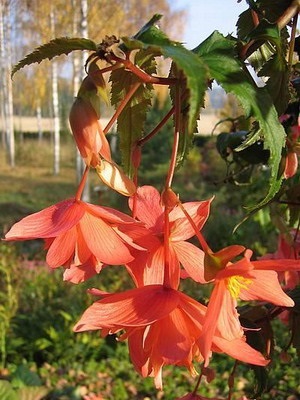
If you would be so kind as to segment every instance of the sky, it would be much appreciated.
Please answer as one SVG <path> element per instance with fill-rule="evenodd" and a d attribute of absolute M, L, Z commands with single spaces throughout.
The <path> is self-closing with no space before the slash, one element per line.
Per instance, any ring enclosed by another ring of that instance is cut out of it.
<path fill-rule="evenodd" d="M 183 39 L 187 48 L 191 49 L 195 47 L 209 36 L 214 30 L 218 30 L 225 35 L 229 33 L 235 34 L 236 30 L 235 25 L 239 14 L 248 8 L 246 2 L 237 3 L 237 0 L 173 0 L 176 9 L 185 9 L 187 12 L 187 22 Z"/>

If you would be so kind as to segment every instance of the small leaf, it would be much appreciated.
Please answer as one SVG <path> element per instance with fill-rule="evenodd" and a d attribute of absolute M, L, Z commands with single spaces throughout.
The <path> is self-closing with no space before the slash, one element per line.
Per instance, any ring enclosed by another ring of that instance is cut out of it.
<path fill-rule="evenodd" d="M 262 139 L 264 142 L 264 148 L 270 150 L 270 157 L 269 164 L 271 172 L 269 191 L 259 204 L 253 206 L 247 207 L 248 211 L 257 210 L 272 200 L 275 195 L 279 190 L 282 182 L 283 177 L 279 173 L 282 149 L 285 145 L 285 133 L 283 128 L 278 119 L 278 115 L 268 92 L 265 88 L 261 88 L 257 87 L 243 63 L 238 60 L 236 52 L 236 42 L 215 31 L 211 36 L 202 43 L 194 50 L 202 59 L 208 67 L 211 77 L 217 81 L 225 90 L 228 93 L 233 93 L 240 102 L 244 110 L 246 117 L 253 117 L 259 124 L 259 128 L 254 131 L 255 139 Z M 251 136 L 250 141 L 246 144 L 251 144 Z"/>
<path fill-rule="evenodd" d="M 11 75 L 12 76 L 19 70 L 25 66 L 35 63 L 39 63 L 46 59 L 50 60 L 55 57 L 64 54 L 66 55 L 75 50 L 83 50 L 96 51 L 97 47 L 95 43 L 91 40 L 83 38 L 74 38 L 62 37 L 54 39 L 47 43 L 38 47 L 31 53 L 21 60 L 13 67 Z"/>

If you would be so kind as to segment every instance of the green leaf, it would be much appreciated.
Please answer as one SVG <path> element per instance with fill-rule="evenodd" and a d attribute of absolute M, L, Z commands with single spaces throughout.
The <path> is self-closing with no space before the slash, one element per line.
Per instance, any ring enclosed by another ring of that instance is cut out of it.
<path fill-rule="evenodd" d="M 264 148 L 270 150 L 270 155 L 269 164 L 271 172 L 269 191 L 259 204 L 253 206 L 247 207 L 248 211 L 256 210 L 271 201 L 280 188 L 283 179 L 279 172 L 282 149 L 285 144 L 285 132 L 278 120 L 278 116 L 271 97 L 266 89 L 257 87 L 243 63 L 237 58 L 236 49 L 236 42 L 215 31 L 212 35 L 197 47 L 194 51 L 205 62 L 208 67 L 211 78 L 216 80 L 224 89 L 228 93 L 233 93 L 240 102 L 244 110 L 246 117 L 252 117 L 258 122 L 259 126 L 250 138 L 248 144 L 253 143 L 253 137 L 255 134 L 255 139 L 262 139 L 264 142 Z"/>
<path fill-rule="evenodd" d="M 54 39 L 47 43 L 37 48 L 31 53 L 21 60 L 13 67 L 11 75 L 12 76 L 19 70 L 27 65 L 35 63 L 39 63 L 46 59 L 50 60 L 55 57 L 64 54 L 66 55 L 73 51 L 78 50 L 82 50 L 96 51 L 97 47 L 95 43 L 91 40 L 83 38 L 74 38 L 63 37 Z"/>
<path fill-rule="evenodd" d="M 17 400 L 19 399 L 16 393 L 13 389 L 10 383 L 10 382 L 4 380 L 0 380 L 0 396 L 1 400 Z"/>
<path fill-rule="evenodd" d="M 181 43 L 172 41 L 168 38 L 166 34 L 157 27 L 151 24 L 149 28 L 139 35 L 138 40 L 135 38 L 122 38 L 126 46 L 130 49 L 149 49 L 149 51 L 158 52 L 162 54 L 166 58 L 170 58 L 183 73 L 186 79 L 186 86 L 189 92 L 188 129 L 189 133 L 193 133 L 200 112 L 200 108 L 203 104 L 204 95 L 207 87 L 207 71 L 205 66 L 201 59 L 195 55 L 192 51 L 186 49 Z"/>
<path fill-rule="evenodd" d="M 41 386 L 42 383 L 38 375 L 34 372 L 29 369 L 27 365 L 19 365 L 13 375 L 12 384 L 15 387 L 22 388 L 20 387 L 29 386 Z"/>
<path fill-rule="evenodd" d="M 17 392 L 18 400 L 40 400 L 44 398 L 49 392 L 49 391 L 50 390 L 45 387 L 40 386 L 38 387 L 26 387 L 20 388 Z"/>
<path fill-rule="evenodd" d="M 117 125 L 117 130 L 120 136 L 120 148 L 122 156 L 122 163 L 125 173 L 132 177 L 133 169 L 131 162 L 131 156 L 132 148 L 136 141 L 142 137 L 144 133 L 144 126 L 148 109 L 151 105 L 151 100 L 153 87 L 149 84 L 141 84 L 118 118 Z M 124 69 L 118 69 L 111 72 L 110 79 L 112 83 L 111 96 L 111 103 L 117 108 L 120 103 L 134 84 L 140 82 L 139 78 Z M 156 64 L 152 52 L 147 50 L 140 50 L 135 57 L 135 63 L 147 73 L 154 73 L 156 70 Z"/>

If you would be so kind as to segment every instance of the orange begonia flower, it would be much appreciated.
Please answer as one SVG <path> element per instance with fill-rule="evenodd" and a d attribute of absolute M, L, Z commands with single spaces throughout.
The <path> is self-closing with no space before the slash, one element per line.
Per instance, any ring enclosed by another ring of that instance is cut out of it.
<path fill-rule="evenodd" d="M 76 332 L 101 329 L 103 336 L 123 330 L 126 332 L 120 337 L 121 340 L 128 338 L 128 342 L 131 359 L 137 371 L 143 376 L 154 376 L 156 388 L 162 388 L 162 367 L 169 364 L 186 366 L 192 374 L 196 373 L 192 363 L 194 359 L 201 362 L 203 358 L 200 352 L 200 339 L 206 312 L 206 307 L 188 296 L 176 290 L 160 285 L 149 285 L 146 286 L 111 295 L 104 294 L 104 298 L 91 305 L 84 313 L 74 328 Z M 244 340 L 240 338 L 229 341 L 224 338 L 220 332 L 216 331 L 212 338 L 211 351 L 224 352 L 235 358 L 248 363 L 259 365 L 265 365 L 269 362 L 260 353 L 249 346 Z"/>
<path fill-rule="evenodd" d="M 161 198 L 159 192 L 154 187 L 148 186 L 139 187 L 134 198 L 130 198 L 129 204 L 132 209 L 135 200 L 136 218 L 145 224 L 146 228 L 152 233 L 152 238 L 146 241 L 140 242 L 141 246 L 149 248 L 147 253 L 137 255 L 133 261 L 127 264 L 128 269 L 136 283 L 137 287 L 150 284 L 162 284 L 164 280 L 164 274 L 165 270 L 164 265 L 165 261 L 164 256 L 164 241 L 169 240 L 169 267 L 171 272 L 172 282 L 172 287 L 177 288 L 179 283 L 180 275 L 180 263 L 189 274 L 192 270 L 203 271 L 204 252 L 194 245 L 186 241 L 194 236 L 195 232 L 180 207 L 176 206 L 169 212 L 170 230 L 169 239 L 165 238 L 165 231 L 164 208 L 161 204 Z M 211 199 L 207 201 L 193 202 L 184 203 L 183 205 L 194 221 L 198 229 L 202 228 L 209 215 Z"/>
<path fill-rule="evenodd" d="M 238 297 L 242 300 L 257 300 L 269 302 L 279 306 L 294 307 L 294 302 L 290 297 L 286 295 L 279 283 L 278 278 L 277 271 L 283 271 L 291 269 L 296 270 L 300 270 L 300 263 L 295 260 L 268 260 L 250 261 L 252 250 L 246 250 L 244 255 L 241 259 L 234 263 L 230 261 L 244 251 L 243 246 L 238 246 L 234 245 L 226 248 L 216 253 L 211 252 L 205 255 L 205 267 L 204 275 L 206 279 L 213 281 L 214 285 L 209 302 L 200 343 L 200 349 L 205 359 L 205 366 L 208 365 L 213 336 L 216 331 L 220 331 L 224 337 L 230 341 L 234 339 L 243 337 L 244 332 L 239 320 L 239 315 L 236 309 Z M 202 277 L 200 273 L 197 281 L 201 282 Z M 194 280 L 198 277 L 193 276 Z"/>
<path fill-rule="evenodd" d="M 139 224 L 127 215 L 110 208 L 97 206 L 74 199 L 68 199 L 26 217 L 14 225 L 5 236 L 5 240 L 27 240 L 40 238 L 45 240 L 48 251 L 46 260 L 50 267 L 55 268 L 61 266 L 70 267 L 71 271 L 66 273 L 65 278 L 78 282 L 100 271 L 103 263 L 117 265 L 133 261 L 132 249 L 145 250 L 133 242 L 132 238 L 126 234 L 127 228 L 133 231 Z M 75 273 L 74 268 L 80 268 Z M 86 267 L 88 271 L 82 272 Z"/>

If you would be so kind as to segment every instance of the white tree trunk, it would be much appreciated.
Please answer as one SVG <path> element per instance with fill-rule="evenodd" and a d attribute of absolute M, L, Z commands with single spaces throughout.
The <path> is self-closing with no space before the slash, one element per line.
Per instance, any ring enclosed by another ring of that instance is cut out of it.
<path fill-rule="evenodd" d="M 56 60 L 52 60 L 51 66 L 52 68 L 52 100 L 53 114 L 54 136 L 54 162 L 53 169 L 54 175 L 59 174 L 60 168 L 60 130 L 59 109 L 58 86 L 58 68 Z M 51 28 L 53 38 L 55 35 L 55 20 L 54 11 L 52 10 L 50 14 Z"/>
<path fill-rule="evenodd" d="M 11 48 L 12 50 L 11 33 L 12 29 L 10 15 L 10 9 L 8 5 L 5 7 L 4 1 L 0 1 L 0 36 L 1 58 L 1 62 L 2 72 L 1 70 L 4 103 L 3 111 L 4 109 L 5 129 L 5 133 L 8 150 L 9 162 L 11 167 L 15 167 L 15 141 L 14 132 L 13 109 L 13 98 L 11 74 Z M 5 11 L 6 13 L 6 24 L 4 20 Z M 5 23 L 5 29 L 3 28 Z"/>
<path fill-rule="evenodd" d="M 37 126 L 38 130 L 38 142 L 41 143 L 43 138 L 42 122 L 42 118 L 41 107 L 39 103 L 38 102 L 36 109 Z"/>

